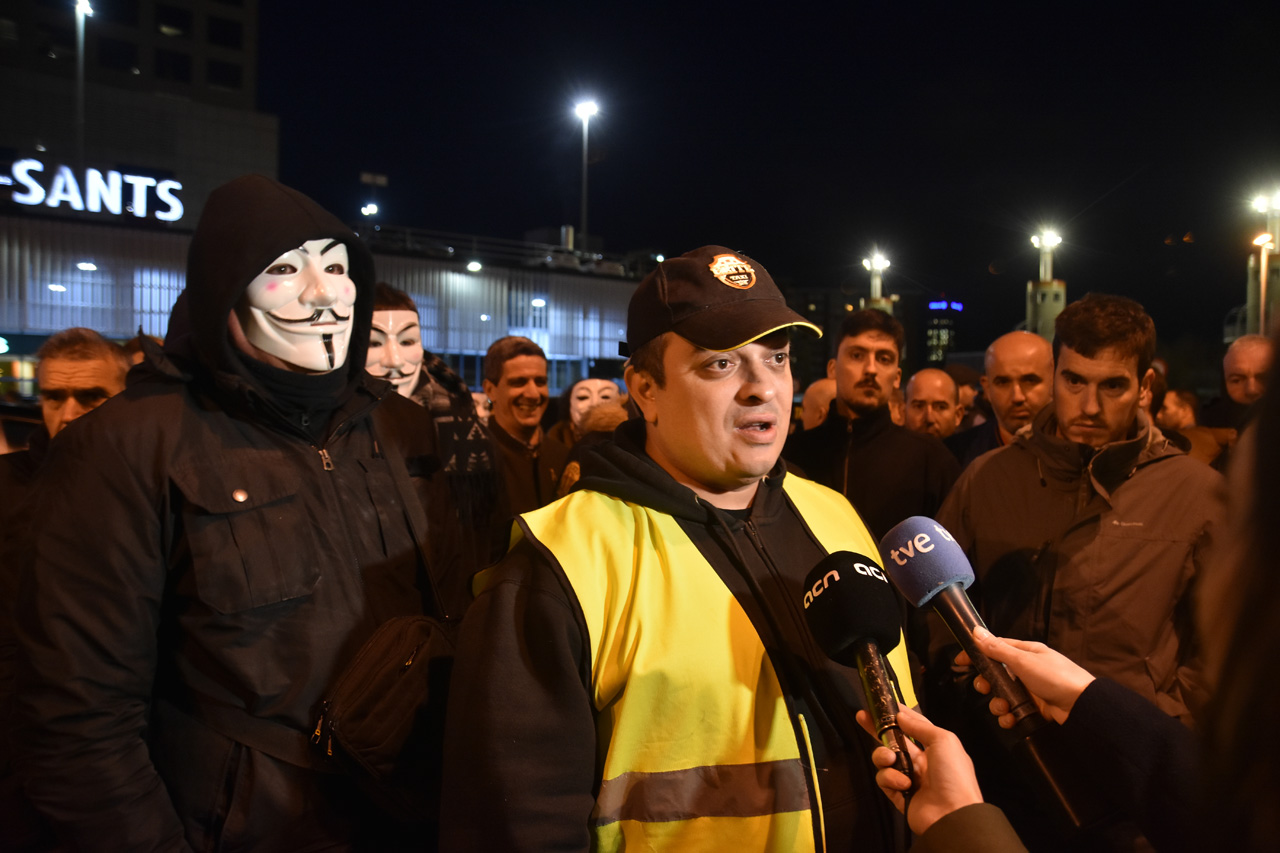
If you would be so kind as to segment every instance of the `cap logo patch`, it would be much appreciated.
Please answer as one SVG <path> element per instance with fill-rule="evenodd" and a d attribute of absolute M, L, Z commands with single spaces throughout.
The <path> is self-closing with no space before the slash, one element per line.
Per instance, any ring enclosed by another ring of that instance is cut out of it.
<path fill-rule="evenodd" d="M 756 282 L 755 272 L 752 266 L 733 254 L 719 254 L 714 257 L 709 269 L 713 276 L 724 284 L 739 289 L 750 289 Z"/>

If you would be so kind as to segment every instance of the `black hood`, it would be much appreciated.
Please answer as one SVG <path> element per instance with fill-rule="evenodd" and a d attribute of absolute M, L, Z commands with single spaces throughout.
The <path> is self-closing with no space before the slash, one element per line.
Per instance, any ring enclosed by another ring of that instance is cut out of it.
<path fill-rule="evenodd" d="M 186 288 L 173 315 L 179 329 L 170 329 L 165 348 L 192 354 L 211 373 L 245 374 L 228 332 L 228 317 L 250 282 L 281 254 L 309 240 L 329 238 L 342 242 L 348 251 L 349 276 L 358 290 L 346 363 L 346 375 L 356 380 L 362 374 L 367 354 L 373 308 L 375 276 L 372 254 L 353 231 L 307 196 L 262 175 L 246 175 L 221 186 L 210 194 L 189 248 Z"/>

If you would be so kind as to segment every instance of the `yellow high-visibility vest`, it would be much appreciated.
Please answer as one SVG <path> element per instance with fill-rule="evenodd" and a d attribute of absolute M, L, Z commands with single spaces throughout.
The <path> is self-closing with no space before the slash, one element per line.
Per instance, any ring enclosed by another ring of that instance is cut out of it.
<path fill-rule="evenodd" d="M 588 626 L 591 660 L 591 698 L 596 710 L 601 786 L 591 820 L 598 850 L 634 848 L 643 850 L 815 851 L 813 808 L 822 811 L 805 719 L 792 720 L 779 682 L 760 637 L 738 602 L 672 516 L 594 491 L 581 491 L 521 517 L 520 528 L 555 557 L 572 585 Z M 875 555 L 877 546 L 844 497 L 826 488 L 788 473 L 783 488 L 826 551 L 846 550 Z M 908 705 L 916 704 L 903 642 L 888 656 Z"/>

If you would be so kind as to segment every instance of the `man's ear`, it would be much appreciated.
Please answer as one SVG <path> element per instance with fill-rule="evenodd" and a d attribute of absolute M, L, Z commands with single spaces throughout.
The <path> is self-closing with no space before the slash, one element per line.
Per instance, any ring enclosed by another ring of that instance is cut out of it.
<path fill-rule="evenodd" d="M 485 395 L 492 401 L 497 387 L 494 383 L 486 379 L 482 379 L 482 389 Z"/>
<path fill-rule="evenodd" d="M 833 380 L 836 380 L 836 359 L 834 357 L 828 361 L 826 374 L 826 378 Z"/>
<path fill-rule="evenodd" d="M 899 388 L 901 383 L 902 371 L 900 367 L 895 369 L 895 374 L 892 387 L 895 389 Z"/>
<path fill-rule="evenodd" d="M 1154 368 L 1149 368 L 1140 381 L 1139 392 L 1139 400 L 1141 406 L 1141 401 L 1145 399 L 1148 403 L 1143 407 L 1149 409 L 1152 402 L 1151 398 L 1152 394 L 1152 384 L 1154 376 Z"/>
<path fill-rule="evenodd" d="M 624 381 L 631 399 L 640 410 L 645 422 L 652 422 L 649 413 L 653 411 L 655 406 L 654 397 L 658 386 L 654 379 L 647 372 L 636 370 L 632 365 L 628 364 L 624 371 Z"/>

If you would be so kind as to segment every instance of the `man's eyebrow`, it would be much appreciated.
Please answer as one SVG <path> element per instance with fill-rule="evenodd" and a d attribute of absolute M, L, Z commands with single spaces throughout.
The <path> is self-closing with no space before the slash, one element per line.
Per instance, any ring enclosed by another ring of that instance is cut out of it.
<path fill-rule="evenodd" d="M 341 245 L 341 241 L 337 240 L 332 240 L 321 250 L 320 254 L 322 255 L 326 253 L 336 246 Z"/>

